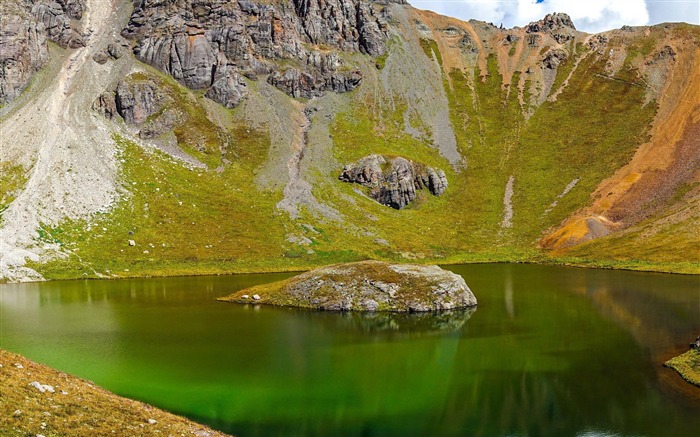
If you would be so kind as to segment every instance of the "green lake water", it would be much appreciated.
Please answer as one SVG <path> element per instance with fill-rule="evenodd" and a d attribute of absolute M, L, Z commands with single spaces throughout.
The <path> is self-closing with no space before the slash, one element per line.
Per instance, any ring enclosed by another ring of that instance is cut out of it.
<path fill-rule="evenodd" d="M 236 305 L 213 300 L 241 288 L 290 276 L 281 274 L 104 281 L 77 281 L 0 285 L 1 324 L 0 347 L 89 380 L 118 394 L 146 402 L 240 436 L 308 435 L 421 436 L 464 435 L 497 436 L 695 436 L 700 428 L 700 402 L 663 381 L 674 378 L 659 362 L 700 334 L 700 277 L 527 265 L 494 264 L 446 267 L 464 276 L 479 302 L 478 309 L 435 316 L 362 315 Z"/>

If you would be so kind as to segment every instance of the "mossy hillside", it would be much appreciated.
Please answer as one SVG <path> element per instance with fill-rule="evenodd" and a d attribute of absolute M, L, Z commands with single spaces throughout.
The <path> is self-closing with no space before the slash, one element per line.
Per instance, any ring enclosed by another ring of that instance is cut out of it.
<path fill-rule="evenodd" d="M 282 197 L 281 191 L 258 190 L 254 183 L 256 169 L 265 162 L 270 143 L 266 129 L 250 129 L 234 110 L 226 111 L 229 128 L 221 128 L 203 108 L 201 95 L 182 88 L 167 77 L 160 82 L 185 109 L 185 120 L 197 127 L 191 139 L 179 145 L 213 169 L 225 158 L 231 162 L 222 173 L 192 171 L 157 152 L 147 152 L 133 145 L 125 147 L 124 185 L 131 192 L 114 212 L 91 223 L 71 224 L 43 231 L 45 238 L 62 242 L 75 255 L 37 268 L 48 277 L 70 277 L 118 272 L 122 275 L 212 273 L 306 269 L 313 266 L 366 259 L 409 260 L 434 263 L 508 261 L 566 262 L 580 257 L 558 254 L 551 260 L 535 247 L 540 237 L 578 209 L 587 205 L 597 184 L 627 162 L 636 147 L 644 141 L 657 106 L 643 103 L 645 90 L 633 69 L 623 68 L 615 78 L 606 78 L 603 61 L 589 53 L 579 64 L 556 101 L 547 101 L 539 107 L 521 106 L 516 87 L 522 74 L 516 72 L 509 84 L 504 84 L 494 56 L 488 57 L 487 70 L 450 71 L 442 76 L 458 147 L 466 159 L 467 169 L 454 169 L 431 144 L 429 132 L 401 98 L 361 90 L 343 95 L 342 111 L 330 122 L 334 158 L 339 168 L 310 169 L 316 200 L 339 211 L 341 221 L 325 218 L 312 208 L 301 206 L 301 215 L 295 222 L 274 206 Z M 361 194 L 362 187 L 337 181 L 343 165 L 373 153 L 402 157 L 445 170 L 450 186 L 444 195 L 436 197 L 423 192 L 411 206 L 399 211 L 381 205 Z M 502 228 L 505 186 L 510 176 L 514 177 L 512 228 Z M 578 51 L 560 66 L 555 82 L 562 83 L 584 51 Z M 600 256 L 588 261 L 600 264 L 644 266 L 655 261 L 628 261 Z M 419 139 L 405 132 L 405 113 L 409 111 L 411 125 L 429 134 Z M 421 42 L 424 54 L 439 60 L 437 43 Z M 286 240 L 290 234 L 306 236 L 311 243 L 297 244 Z M 566 196 L 558 197 L 575 177 L 581 180 Z M 108 225 L 112 219 L 121 226 L 114 232 Z M 138 242 L 136 247 L 125 247 L 129 238 Z M 526 80 L 524 102 L 530 102 Z"/>
<path fill-rule="evenodd" d="M 0 162 L 0 221 L 2 218 L 2 213 L 15 198 L 17 194 L 27 181 L 26 172 L 22 166 L 18 165 L 13 165 L 7 162 Z"/>
<path fill-rule="evenodd" d="M 519 146 L 514 155 L 514 174 L 518 187 L 513 198 L 515 214 L 513 221 L 517 236 L 523 243 L 530 243 L 540 235 L 541 230 L 556 225 L 575 211 L 589 203 L 590 195 L 601 181 L 608 177 L 630 160 L 637 147 L 648 139 L 650 125 L 658 107 L 652 102 L 645 105 L 645 88 L 639 84 L 636 70 L 621 70 L 613 79 L 604 76 L 604 61 L 589 57 L 581 62 L 568 84 L 554 102 L 546 101 L 530 118 L 521 134 Z M 557 197 L 573 179 L 579 179 L 577 185 L 565 197 Z M 549 213 L 545 213 L 555 199 L 558 203 Z M 541 229 L 528 228 L 534 223 L 540 223 Z"/>
<path fill-rule="evenodd" d="M 559 257 L 568 264 L 598 266 L 612 268 L 623 268 L 695 274 L 700 274 L 700 254 L 698 250 L 700 243 L 700 237 L 697 232 L 700 227 L 700 218 L 691 216 L 681 220 L 672 220 L 663 215 L 648 219 L 626 230 L 573 247 L 562 253 L 554 252 L 553 257 Z"/>
<path fill-rule="evenodd" d="M 607 80 L 594 75 L 603 65 L 581 65 L 560 98 L 539 108 L 541 114 L 526 121 L 513 85 L 504 86 L 494 57 L 488 59 L 488 71 L 483 76 L 478 69 L 471 74 L 457 71 L 450 72 L 451 86 L 444 85 L 450 99 L 452 120 L 460 150 L 467 157 L 468 169 L 457 172 L 424 139 L 417 139 L 405 133 L 403 113 L 407 108 L 399 102 L 392 110 L 382 106 L 370 93 L 357 94 L 350 110 L 337 116 L 331 126 L 335 159 L 341 163 L 353 162 L 371 153 L 398 155 L 444 169 L 451 187 L 440 197 L 424 196 L 416 203 L 401 211 L 391 210 L 357 193 L 359 187 L 337 181 L 338 168 L 327 174 L 320 174 L 314 192 L 316 198 L 344 213 L 346 223 L 324 223 L 324 237 L 309 236 L 321 245 L 312 247 L 320 254 L 330 247 L 338 251 L 345 247 L 358 257 L 437 259 L 441 261 L 473 259 L 517 260 L 538 258 L 534 247 L 542 233 L 588 202 L 589 194 L 598 182 L 608 176 L 629 157 L 634 148 L 642 142 L 655 108 L 652 104 L 643 108 L 643 88 L 623 82 Z M 583 108 L 575 97 L 589 87 L 600 87 L 607 93 L 617 94 L 615 104 L 626 107 L 614 122 L 620 125 L 619 131 L 613 129 L 609 138 L 602 138 L 600 133 L 610 113 L 622 108 L 609 108 L 603 97 Z M 505 186 L 510 174 L 515 177 L 513 229 L 501 228 Z M 588 176 L 563 198 L 557 197 L 573 179 Z M 597 124 L 581 124 L 580 111 L 598 115 Z M 427 56 L 437 49 L 435 42 L 421 41 Z M 389 241 L 389 247 L 370 243 L 373 236 Z M 562 68 L 557 78 L 569 75 L 571 68 Z M 591 160 L 591 153 L 602 156 L 600 160 Z M 517 72 L 511 83 L 516 84 L 519 79 Z"/>
<path fill-rule="evenodd" d="M 95 217 L 91 222 L 68 222 L 57 227 L 44 229 L 46 239 L 62 244 L 73 256 L 67 260 L 56 260 L 38 268 L 48 278 L 72 277 L 99 274 L 125 276 L 149 274 L 185 274 L 200 271 L 215 273 L 247 268 L 265 270 L 266 266 L 282 256 L 284 244 L 282 216 L 273 207 L 279 199 L 278 193 L 257 191 L 252 182 L 253 172 L 243 158 L 220 173 L 189 168 L 157 151 L 147 151 L 123 138 L 115 137 L 123 160 L 122 181 L 125 192 L 119 205 L 108 214 Z M 263 154 L 267 147 L 264 133 L 258 132 L 258 137 L 238 138 L 249 142 L 247 146 Z M 276 262 L 273 269 L 279 269 L 282 263 Z M 87 269 L 79 260 L 90 263 Z M 137 245 L 128 246 L 131 239 Z"/>

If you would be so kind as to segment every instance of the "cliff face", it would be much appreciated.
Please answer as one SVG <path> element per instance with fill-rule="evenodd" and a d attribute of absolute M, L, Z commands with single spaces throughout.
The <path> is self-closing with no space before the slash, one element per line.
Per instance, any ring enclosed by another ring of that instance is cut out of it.
<path fill-rule="evenodd" d="M 4 0 L 0 5 L 0 103 L 6 103 L 15 99 L 27 85 L 34 73 L 40 69 L 48 60 L 47 40 L 51 40 L 63 47 L 77 47 L 85 45 L 81 33 L 72 27 L 71 20 L 81 20 L 84 8 L 81 0 L 30 0 L 26 1 L 14 0 Z"/>
<path fill-rule="evenodd" d="M 139 59 L 169 74 L 189 88 L 198 89 L 208 88 L 216 84 L 218 89 L 225 88 L 230 81 L 226 78 L 231 70 L 253 79 L 261 75 L 269 75 L 269 82 L 291 96 L 309 98 L 322 95 L 325 91 L 344 92 L 354 90 L 362 80 L 361 72 L 346 65 L 340 52 L 359 52 L 374 56 L 384 53 L 386 24 L 368 3 L 357 0 L 288 0 L 271 3 L 255 3 L 248 0 L 231 1 L 217 0 L 190 2 L 171 0 L 139 0 L 123 35 L 137 43 L 134 52 Z M 220 93 L 212 93 L 211 98 L 223 102 Z"/>
<path fill-rule="evenodd" d="M 521 28 L 505 29 L 474 20 L 467 22 L 415 9 L 399 1 L 328 0 L 230 1 L 218 0 L 54 1 L 2 1 L 0 126 L 3 130 L 0 181 L 3 247 L 17 248 L 0 254 L 0 277 L 25 278 L 27 258 L 46 277 L 149 274 L 200 273 L 198 260 L 212 272 L 306 267 L 361 258 L 423 259 L 436 261 L 519 260 L 550 253 L 611 265 L 690 271 L 698 239 L 700 188 L 700 122 L 700 27 L 680 24 L 618 29 L 591 36 L 578 30 L 566 14 L 552 14 Z M 57 76 L 32 86 L 32 92 L 16 99 L 42 65 Z M 49 58 L 47 40 L 65 47 Z"/>
<path fill-rule="evenodd" d="M 0 103 L 6 103 L 16 98 L 26 86 L 34 73 L 40 69 L 48 59 L 45 27 L 28 13 L 21 1 L 5 1 L 0 4 L 0 66 Z"/>

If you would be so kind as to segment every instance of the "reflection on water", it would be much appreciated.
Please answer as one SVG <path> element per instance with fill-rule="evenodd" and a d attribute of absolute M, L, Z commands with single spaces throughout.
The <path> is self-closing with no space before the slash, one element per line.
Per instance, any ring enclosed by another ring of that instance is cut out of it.
<path fill-rule="evenodd" d="M 438 312 L 412 313 L 386 312 L 369 313 L 365 312 L 343 312 L 339 313 L 331 312 L 320 314 L 312 311 L 312 317 L 323 319 L 329 329 L 338 330 L 347 330 L 359 333 L 403 335 L 414 337 L 425 335 L 438 335 L 458 331 L 467 321 L 476 310 L 476 307 Z"/>
<path fill-rule="evenodd" d="M 214 300 L 248 286 L 280 279 L 289 275 L 249 275 L 222 277 L 65 282 L 0 286 L 0 300 L 3 329 L 0 346 L 63 370 L 84 377 L 120 394 L 137 398 L 239 435 L 609 435 L 691 435 L 700 425 L 700 407 L 683 399 L 667 397 L 659 387 L 656 358 L 672 343 L 684 344 L 700 330 L 700 290 L 697 277 L 516 265 L 449 266 L 464 277 L 480 302 L 478 309 L 435 314 L 381 314 L 335 313 L 237 305 Z"/>

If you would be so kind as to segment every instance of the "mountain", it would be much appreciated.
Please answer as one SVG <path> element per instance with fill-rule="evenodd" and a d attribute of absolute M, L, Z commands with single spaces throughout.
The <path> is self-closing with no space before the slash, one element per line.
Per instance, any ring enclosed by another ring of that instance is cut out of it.
<path fill-rule="evenodd" d="M 2 149 L 0 180 L 1 241 L 0 276 L 8 281 L 76 277 L 108 277 L 292 270 L 357 259 L 415 260 L 425 262 L 532 261 L 698 273 L 700 207 L 700 27 L 682 23 L 623 28 L 593 35 L 578 31 L 566 14 L 551 14 L 522 28 L 504 29 L 479 21 L 466 22 L 416 9 L 400 1 L 332 0 L 133 0 L 1 0 L 0 5 L 0 121 Z"/>

